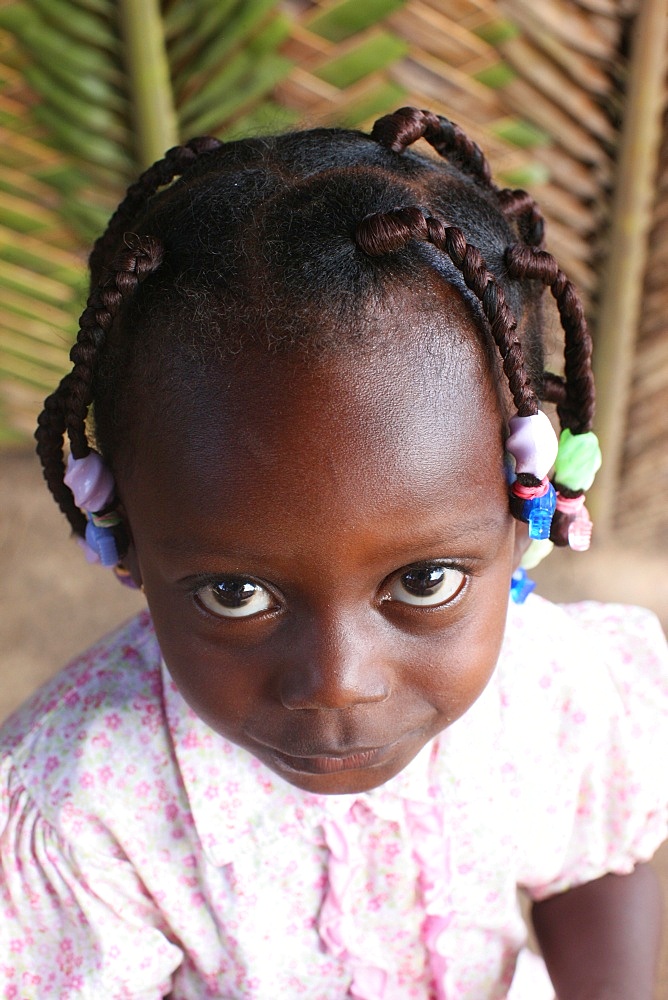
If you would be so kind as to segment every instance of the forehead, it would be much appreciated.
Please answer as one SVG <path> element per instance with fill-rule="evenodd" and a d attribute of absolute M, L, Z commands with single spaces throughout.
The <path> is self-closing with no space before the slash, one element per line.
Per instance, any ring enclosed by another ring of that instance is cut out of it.
<path fill-rule="evenodd" d="M 467 495 L 508 510 L 502 466 L 503 421 L 486 354 L 463 304 L 455 299 L 452 310 L 415 322 L 408 309 L 403 316 L 398 302 L 365 331 L 364 340 L 315 357 L 298 350 L 275 352 L 251 346 L 235 357 L 189 373 L 185 391 L 164 386 L 143 401 L 137 455 L 127 476 L 128 513 L 168 504 L 172 510 L 208 511 L 212 517 L 235 517 L 243 510 L 247 521 L 274 523 L 280 506 L 285 530 L 297 531 L 304 516 L 330 524 L 332 510 L 341 516 L 409 518 L 431 503 L 435 491 L 455 509 L 467 514 Z M 139 492 L 144 502 L 134 502 Z"/>

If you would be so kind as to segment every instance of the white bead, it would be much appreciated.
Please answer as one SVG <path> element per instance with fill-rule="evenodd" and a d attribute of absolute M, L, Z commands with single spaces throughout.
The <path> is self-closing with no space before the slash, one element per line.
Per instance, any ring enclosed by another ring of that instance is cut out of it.
<path fill-rule="evenodd" d="M 541 480 L 548 474 L 556 459 L 558 448 L 557 436 L 547 415 L 540 410 L 537 414 L 526 417 L 514 416 L 510 421 L 510 434 L 505 443 L 506 450 L 515 458 L 515 472 L 530 474 Z"/>

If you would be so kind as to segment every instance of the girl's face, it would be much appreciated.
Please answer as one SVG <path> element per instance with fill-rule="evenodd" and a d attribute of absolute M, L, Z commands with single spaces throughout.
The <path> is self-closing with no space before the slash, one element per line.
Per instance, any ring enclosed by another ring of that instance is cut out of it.
<path fill-rule="evenodd" d="M 503 634 L 515 536 L 503 468 L 502 417 L 469 321 L 454 294 L 448 311 L 456 346 L 440 347 L 435 333 L 409 325 L 371 348 L 323 360 L 250 349 L 239 359 L 204 377 L 177 401 L 147 393 L 136 458 L 120 486 L 133 539 L 128 562 L 144 585 L 164 659 L 187 703 L 217 732 L 246 749 L 291 784 L 315 793 L 353 793 L 380 785 L 401 771 L 428 741 L 469 709 L 493 673 Z"/>

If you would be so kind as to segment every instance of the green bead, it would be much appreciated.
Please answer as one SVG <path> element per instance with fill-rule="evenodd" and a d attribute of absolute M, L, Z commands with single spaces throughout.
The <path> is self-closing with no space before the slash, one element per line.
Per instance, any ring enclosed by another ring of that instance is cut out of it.
<path fill-rule="evenodd" d="M 597 472 L 601 466 L 602 460 L 601 452 L 596 435 L 592 432 L 574 435 L 567 429 L 561 432 L 553 477 L 555 482 L 570 490 L 587 491 L 591 486 Z"/>
<path fill-rule="evenodd" d="M 548 539 L 542 540 L 532 540 L 521 558 L 520 565 L 524 570 L 530 570 L 534 568 L 545 558 L 550 554 L 554 547 L 553 542 Z"/>

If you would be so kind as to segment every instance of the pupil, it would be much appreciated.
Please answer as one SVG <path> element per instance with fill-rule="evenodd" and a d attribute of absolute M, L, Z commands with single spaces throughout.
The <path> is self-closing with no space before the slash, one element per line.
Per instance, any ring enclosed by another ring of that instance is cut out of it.
<path fill-rule="evenodd" d="M 247 581 L 232 580 L 228 580 L 215 584 L 212 588 L 213 594 L 218 603 L 227 608 L 239 608 L 255 594 L 255 585 Z"/>
<path fill-rule="evenodd" d="M 416 596 L 430 596 L 443 582 L 445 571 L 444 567 L 432 566 L 411 570 L 402 576 L 402 581 L 403 585 L 407 591 Z"/>

